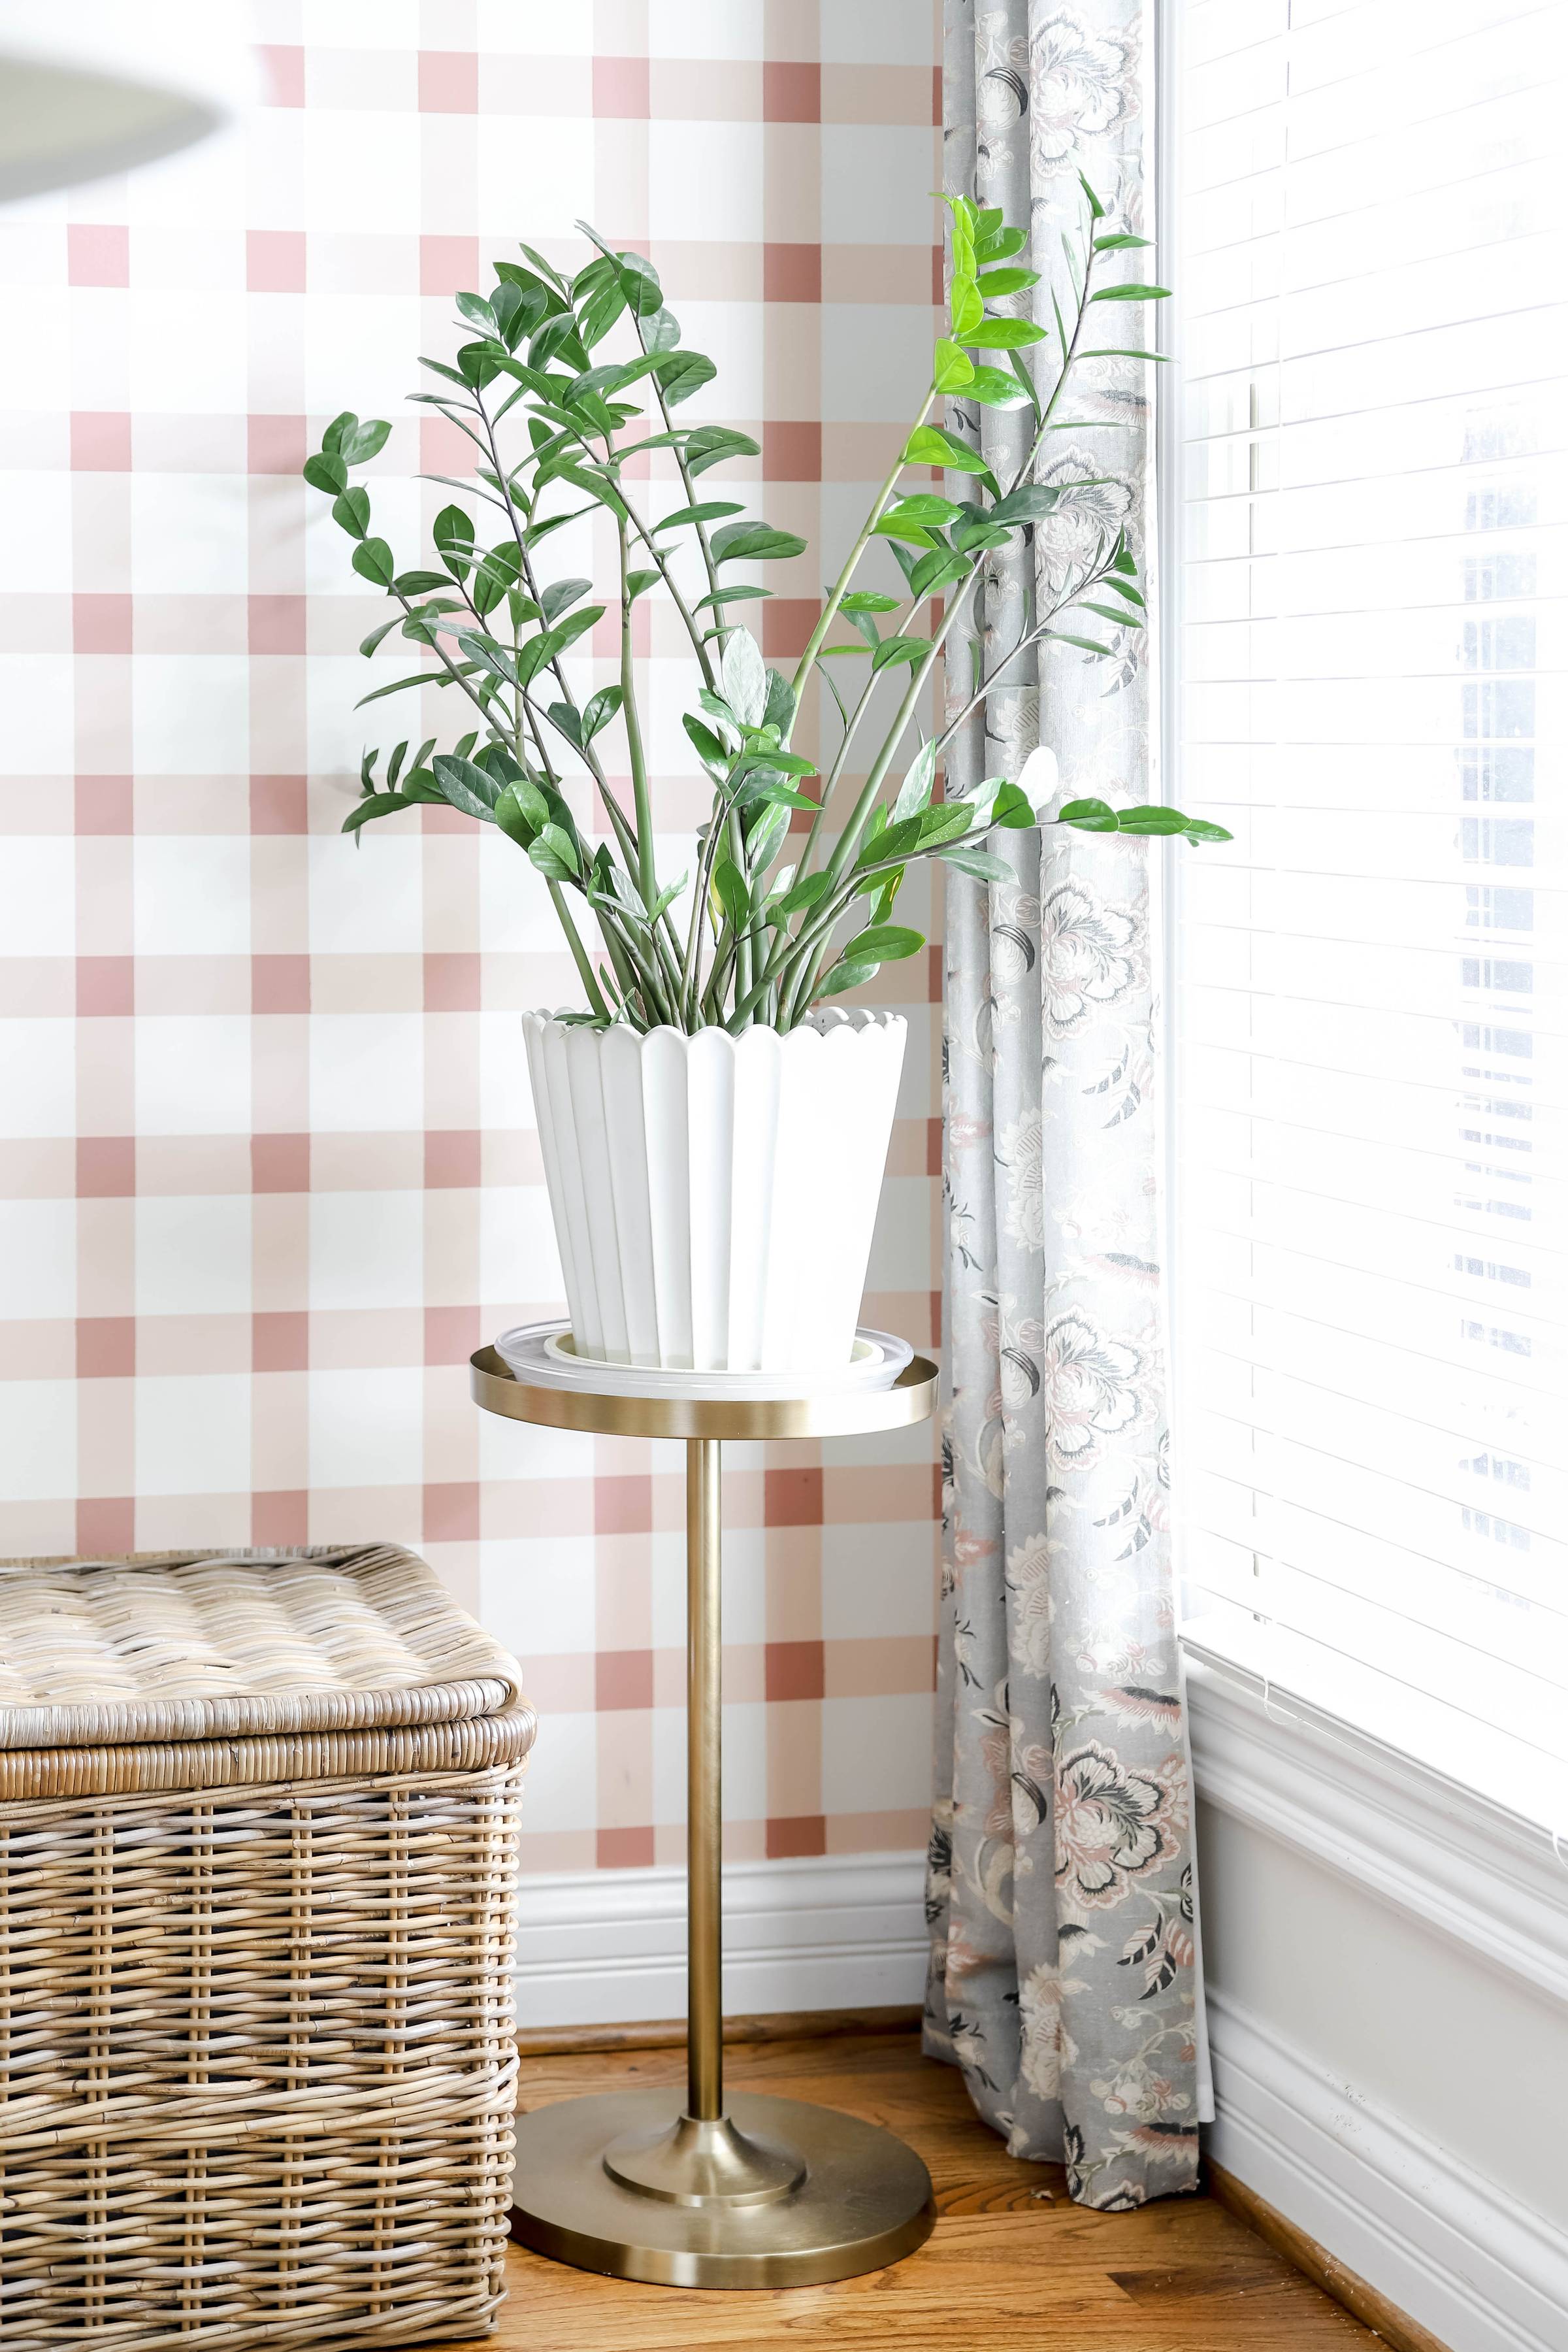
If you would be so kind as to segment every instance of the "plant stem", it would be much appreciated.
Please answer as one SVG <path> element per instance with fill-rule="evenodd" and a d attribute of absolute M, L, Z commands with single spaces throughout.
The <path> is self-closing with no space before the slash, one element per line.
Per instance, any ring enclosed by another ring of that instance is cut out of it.
<path fill-rule="evenodd" d="M 641 728 L 636 704 L 631 600 L 628 585 L 628 541 L 625 520 L 616 518 L 620 564 L 622 616 L 621 654 L 622 716 L 626 736 L 632 772 L 638 860 L 637 879 L 644 905 L 652 909 L 659 893 L 653 856 L 652 807 Z"/>
<path fill-rule="evenodd" d="M 591 1008 L 600 1019 L 608 1024 L 612 1017 L 598 983 L 598 980 L 565 901 L 559 883 L 550 878 L 548 886 L 553 907 L 566 937 Z"/>
<path fill-rule="evenodd" d="M 934 386 L 927 394 L 921 409 L 901 447 L 899 457 L 881 486 L 865 521 L 837 579 L 798 664 L 792 683 L 797 703 L 859 562 L 892 497 L 905 463 L 902 452 L 911 436 L 926 422 L 937 394 Z M 784 738 L 786 747 L 790 738 L 787 731 Z"/>

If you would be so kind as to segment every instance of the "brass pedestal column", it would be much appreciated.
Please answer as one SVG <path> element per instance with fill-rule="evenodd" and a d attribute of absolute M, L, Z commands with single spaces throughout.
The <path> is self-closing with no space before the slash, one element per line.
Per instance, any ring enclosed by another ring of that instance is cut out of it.
<path fill-rule="evenodd" d="M 934 2224 L 929 2177 L 915 2153 L 881 2127 L 807 2103 L 741 2093 L 726 2101 L 722 2081 L 721 1439 L 821 1435 L 908 1425 L 931 1412 L 936 1369 L 917 1357 L 892 1389 L 793 1400 L 630 1398 L 521 1383 L 488 1348 L 473 1358 L 474 1396 L 486 1410 L 556 1426 L 684 1438 L 687 1447 L 688 2071 L 685 2101 L 666 2090 L 641 2090 L 557 2103 L 519 2117 L 513 2231 L 526 2245 L 581 2268 L 672 2285 L 758 2289 L 823 2283 L 887 2265 L 921 2243 Z"/>

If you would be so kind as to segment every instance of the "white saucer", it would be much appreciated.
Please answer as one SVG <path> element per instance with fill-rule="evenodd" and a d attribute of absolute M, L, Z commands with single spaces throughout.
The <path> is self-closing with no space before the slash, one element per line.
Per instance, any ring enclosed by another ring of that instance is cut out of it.
<path fill-rule="evenodd" d="M 830 1370 L 771 1371 L 694 1370 L 619 1363 L 576 1356 L 567 1319 L 553 1318 L 507 1330 L 494 1342 L 497 1352 L 516 1377 L 533 1385 L 592 1389 L 601 1394 L 717 1400 L 750 1397 L 785 1399 L 891 1388 L 913 1357 L 913 1347 L 894 1335 L 863 1328 L 856 1333 L 849 1361 Z"/>

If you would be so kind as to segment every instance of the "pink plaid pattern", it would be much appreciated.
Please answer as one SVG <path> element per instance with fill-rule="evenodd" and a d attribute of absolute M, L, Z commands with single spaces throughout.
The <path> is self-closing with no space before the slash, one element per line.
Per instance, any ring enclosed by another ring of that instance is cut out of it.
<path fill-rule="evenodd" d="M 524 236 L 567 261 L 574 214 L 653 254 L 691 342 L 721 359 L 720 395 L 692 404 L 755 434 L 758 509 L 825 551 L 778 568 L 760 628 L 775 656 L 799 646 L 822 562 L 843 543 L 925 367 L 933 300 L 934 12 L 852 0 L 819 16 L 780 0 L 529 9 L 420 0 L 417 48 L 322 0 L 260 0 L 269 100 L 244 134 L 142 173 L 5 214 L 0 253 L 16 350 L 0 414 L 5 730 L 0 743 L 0 1550 L 10 1553 L 389 1537 L 415 1544 L 521 1657 L 544 1718 L 526 1816 L 533 1867 L 627 1866 L 676 1857 L 683 1831 L 680 1452 L 491 1423 L 470 1405 L 463 1365 L 480 1339 L 561 1299 L 517 1013 L 576 992 L 533 875 L 513 849 L 440 811 L 350 844 L 340 835 L 363 745 L 417 730 L 411 697 L 354 713 L 355 697 L 395 673 L 356 656 L 376 604 L 298 467 L 340 406 L 396 419 L 371 486 L 405 561 L 444 492 L 414 478 L 456 454 L 402 402 L 419 351 L 444 349 L 449 295 Z M 737 1855 L 863 1851 L 924 1840 L 934 1617 L 936 1480 L 928 1430 L 899 1440 L 731 1451 L 727 1472 L 730 1833 Z M 921 1343 L 936 1337 L 936 951 L 882 976 L 912 1018 L 911 1062 L 866 1312 Z M 701 805 L 674 730 L 658 787 L 672 873 Z M 665 614 L 641 606 L 654 673 L 678 652 Z M 585 688 L 614 674 L 597 645 L 580 655 Z"/>

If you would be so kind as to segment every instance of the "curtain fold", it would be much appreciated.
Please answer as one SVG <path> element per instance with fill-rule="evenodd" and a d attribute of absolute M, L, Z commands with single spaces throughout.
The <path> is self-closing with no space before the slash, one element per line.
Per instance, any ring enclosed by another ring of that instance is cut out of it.
<path fill-rule="evenodd" d="M 944 1443 L 945 1527 L 925 2049 L 961 2066 L 976 2105 L 1019 2156 L 1064 2161 L 1072 2197 L 1095 2208 L 1122 2208 L 1195 2186 L 1200 2092 L 1189 1773 L 1172 1590 L 1159 1223 L 1150 854 L 1146 844 L 1050 829 L 990 836 L 1013 870 L 1005 884 L 948 875 L 945 1055 L 946 1318 L 949 1390 Z M 1065 286 L 1060 231 L 1082 220 L 1082 171 L 1118 227 L 1144 233 L 1143 12 L 1135 0 L 946 2 L 946 184 L 1030 227 L 1039 318 L 1051 320 L 1050 283 Z M 1145 570 L 1148 416 L 1142 363 L 1103 359 L 1079 372 L 1044 478 L 1065 487 L 1056 514 L 991 560 L 970 645 L 948 656 L 948 718 L 970 695 L 976 655 L 991 663 L 1019 635 L 1030 608 L 1122 528 Z M 989 696 L 946 747 L 947 793 L 1019 770 L 1037 747 L 1055 754 L 1064 793 L 1124 803 L 1148 798 L 1148 658 L 1142 632 L 1116 632 L 1110 661 L 1057 645 Z M 949 404 L 949 417 L 1002 476 L 1028 448 L 1021 415 Z"/>

